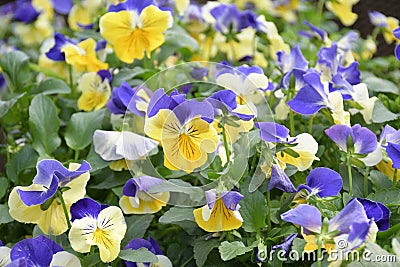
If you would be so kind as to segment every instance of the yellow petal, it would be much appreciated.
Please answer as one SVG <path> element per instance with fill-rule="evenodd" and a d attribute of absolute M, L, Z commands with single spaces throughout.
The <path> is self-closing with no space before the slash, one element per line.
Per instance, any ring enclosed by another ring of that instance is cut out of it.
<path fill-rule="evenodd" d="M 242 224 L 242 219 L 238 211 L 232 211 L 227 209 L 224 203 L 220 197 L 215 203 L 210 215 L 209 218 L 203 218 L 203 209 L 209 209 L 207 205 L 201 208 L 199 208 L 193 211 L 196 223 L 200 226 L 199 227 L 208 232 L 212 232 L 227 231 L 239 228 Z"/>
<path fill-rule="evenodd" d="M 336 1 L 330 1 L 326 2 L 326 6 L 328 10 L 329 10 L 336 15 L 345 26 L 349 26 L 355 23 L 356 19 L 357 20 L 358 16 L 357 14 L 352 12 L 352 6 L 358 2 L 360 0 L 340 0 Z"/>
<path fill-rule="evenodd" d="M 164 193 L 152 194 L 148 196 L 151 197 L 151 201 L 140 199 L 138 207 L 134 207 L 131 203 L 128 196 L 125 196 L 121 197 L 119 204 L 121 208 L 125 214 L 150 214 L 155 213 L 162 209 L 163 206 L 165 206 L 169 199 L 169 192 L 162 192 Z"/>
<path fill-rule="evenodd" d="M 55 200 L 54 200 L 50 207 L 46 211 L 42 211 L 41 216 L 37 223 L 40 228 L 45 234 L 52 235 L 59 235 L 67 231 L 68 227 L 65 216 L 63 208 L 61 204 Z M 69 218 L 71 217 L 69 212 L 70 208 L 70 205 L 66 204 L 67 209 Z M 39 207 L 40 210 L 40 206 Z"/>
<path fill-rule="evenodd" d="M 109 12 L 101 17 L 99 23 L 101 35 L 111 44 L 115 44 L 118 39 L 124 36 L 129 36 L 132 31 L 132 18 L 133 14 L 128 11 L 122 11 L 118 12 Z"/>
<path fill-rule="evenodd" d="M 89 10 L 83 6 L 79 4 L 72 6 L 68 18 L 68 24 L 71 29 L 76 31 L 77 30 L 81 30 L 81 29 L 78 25 L 78 23 L 82 25 L 86 25 L 91 24 L 91 15 Z"/>

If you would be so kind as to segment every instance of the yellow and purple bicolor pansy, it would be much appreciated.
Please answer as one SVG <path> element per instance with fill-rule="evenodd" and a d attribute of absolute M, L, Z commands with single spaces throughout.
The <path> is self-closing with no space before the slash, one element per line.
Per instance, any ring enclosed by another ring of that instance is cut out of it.
<path fill-rule="evenodd" d="M 325 130 L 326 135 L 333 141 L 337 144 L 340 149 L 345 152 L 351 152 L 357 154 L 367 154 L 371 153 L 375 151 L 377 147 L 377 139 L 374 133 L 366 127 L 362 127 L 358 124 L 354 125 L 355 126 L 350 127 L 346 125 L 332 125 L 329 129 Z"/>
<path fill-rule="evenodd" d="M 243 220 L 239 211 L 240 206 L 239 202 L 244 196 L 238 192 L 234 191 L 224 191 L 219 193 L 214 189 L 205 192 L 207 204 L 201 208 L 196 209 L 193 211 L 195 220 L 199 227 L 208 232 L 214 232 L 227 231 L 239 228 L 242 224 Z"/>
<path fill-rule="evenodd" d="M 79 258 L 72 254 L 66 251 L 59 245 L 50 239 L 40 234 L 39 236 L 22 240 L 16 243 L 10 251 L 9 254 L 10 261 L 8 265 L 1 265 L 4 266 L 14 267 L 21 266 L 58 266 L 73 267 L 75 266 L 80 267 L 81 265 Z"/>
<path fill-rule="evenodd" d="M 352 250 L 362 245 L 365 241 L 368 235 L 371 225 L 373 221 L 368 218 L 363 205 L 356 199 L 352 199 L 336 216 L 329 220 L 326 219 L 322 222 L 322 216 L 318 208 L 305 204 L 300 204 L 295 208 L 286 212 L 281 215 L 282 220 L 298 225 L 302 227 L 304 239 L 307 242 L 304 248 L 304 251 L 312 251 L 318 249 L 317 239 L 321 239 L 322 243 L 321 247 L 326 249 L 329 254 L 332 249 L 343 249 L 343 247 L 337 246 L 334 244 L 340 240 L 347 240 L 347 247 L 343 250 Z"/>
<path fill-rule="evenodd" d="M 121 240 L 124 238 L 127 228 L 127 226 L 121 209 L 115 206 L 110 206 L 101 204 L 89 198 L 83 198 L 72 205 L 70 210 L 72 225 L 68 236 L 72 249 L 83 254 L 91 251 L 91 246 L 97 246 L 99 249 L 101 261 L 106 263 L 114 260 L 119 256 Z"/>
<path fill-rule="evenodd" d="M 114 87 L 112 92 L 111 99 L 108 101 L 107 106 L 111 113 L 116 114 L 125 114 L 127 110 L 138 116 L 145 116 L 151 96 L 152 96 L 153 92 L 144 86 L 137 86 L 133 88 L 126 82 L 122 82 L 120 87 Z"/>
<path fill-rule="evenodd" d="M 154 265 L 145 262 L 141 263 L 132 262 L 128 261 L 124 261 L 127 267 L 157 266 L 160 267 L 172 267 L 172 264 L 168 257 L 164 256 L 162 251 L 160 247 L 156 241 L 150 236 L 149 236 L 147 240 L 141 238 L 137 238 L 133 239 L 126 245 L 124 249 L 127 250 L 137 250 L 141 248 L 145 248 L 156 256 L 158 260 Z"/>
<path fill-rule="evenodd" d="M 94 72 L 86 73 L 82 76 L 78 87 L 82 93 L 80 97 L 77 102 L 77 107 L 81 110 L 87 111 L 98 110 L 104 107 L 109 99 L 111 94 L 111 90 L 110 85 L 112 81 L 112 77 L 111 73 L 107 70 L 101 70 Z"/>
<path fill-rule="evenodd" d="M 150 53 L 164 43 L 164 32 L 172 26 L 173 19 L 170 11 L 164 11 L 157 7 L 152 0 L 138 1 L 140 0 L 130 0 L 110 6 L 107 13 L 100 18 L 99 24 L 101 34 L 113 47 L 116 54 L 120 60 L 127 63 L 131 63 L 136 59 L 143 59 L 144 55 L 150 58 Z"/>
<path fill-rule="evenodd" d="M 46 54 L 46 56 L 50 59 L 54 61 L 65 61 L 65 54 L 62 50 L 64 46 L 71 45 L 76 45 L 77 43 L 67 38 L 63 35 L 60 33 L 55 33 L 54 36 L 54 44 Z"/>
<path fill-rule="evenodd" d="M 218 145 L 218 133 L 211 124 L 214 119 L 214 112 L 213 107 L 209 102 L 205 101 L 200 102 L 196 100 L 186 100 L 184 94 L 178 94 L 175 90 L 170 96 L 166 95 L 163 89 L 158 89 L 153 95 L 150 101 L 145 122 L 144 131 L 151 138 L 159 141 L 164 151 L 164 165 L 171 170 L 182 170 L 189 173 L 202 166 L 207 160 L 207 154 L 216 152 Z"/>
<path fill-rule="evenodd" d="M 164 182 L 164 180 L 159 178 L 148 176 L 142 176 L 129 179 L 124 186 L 122 191 L 123 195 L 118 203 L 125 214 L 148 214 L 155 213 L 159 211 L 166 205 L 168 201 L 170 196 L 169 192 L 149 193 L 149 190 L 158 185 Z"/>
<path fill-rule="evenodd" d="M 9 201 L 9 213 L 15 220 L 25 223 L 34 223 L 38 225 L 42 232 L 46 234 L 59 235 L 67 231 L 68 227 L 62 205 L 57 192 L 62 191 L 62 196 L 65 202 L 67 209 L 75 202 L 84 197 L 86 192 L 85 187 L 90 177 L 89 172 L 92 169 L 88 162 L 83 161 L 81 165 L 74 163 L 70 163 L 70 169 L 65 168 L 61 163 L 56 160 L 49 159 L 41 160 L 37 165 L 37 173 L 31 186 L 18 186 L 14 188 L 10 194 Z"/>

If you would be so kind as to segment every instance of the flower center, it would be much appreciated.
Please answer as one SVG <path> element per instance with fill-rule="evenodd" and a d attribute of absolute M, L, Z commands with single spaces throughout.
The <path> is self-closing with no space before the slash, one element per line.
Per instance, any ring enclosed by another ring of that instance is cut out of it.
<path fill-rule="evenodd" d="M 112 247 L 112 241 L 108 231 L 106 231 L 100 228 L 97 228 L 93 233 L 93 240 L 95 244 L 105 247 L 107 249 L 108 249 Z"/>

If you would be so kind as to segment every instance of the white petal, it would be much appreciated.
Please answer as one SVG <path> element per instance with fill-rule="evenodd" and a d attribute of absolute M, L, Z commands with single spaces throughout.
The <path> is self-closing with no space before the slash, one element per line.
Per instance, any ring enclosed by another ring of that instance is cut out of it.
<path fill-rule="evenodd" d="M 3 246 L 1 246 L 0 249 L 0 267 L 3 267 L 11 263 L 10 254 L 11 249 L 7 247 Z"/>
<path fill-rule="evenodd" d="M 209 205 L 206 205 L 202 207 L 202 217 L 204 221 L 208 221 L 209 220 L 211 215 L 211 211 L 208 206 Z"/>
<path fill-rule="evenodd" d="M 90 248 L 91 246 L 88 241 L 90 241 L 93 237 L 93 233 L 97 228 L 97 219 L 90 217 L 83 217 L 85 218 L 75 220 L 72 224 L 68 237 L 72 248 L 76 251 L 82 253 L 90 252 Z"/>
<path fill-rule="evenodd" d="M 100 224 L 98 227 L 108 231 L 113 239 L 116 240 L 122 240 L 125 235 L 127 228 L 127 227 L 122 211 L 119 207 L 114 206 L 110 206 L 110 207 L 103 209 L 99 214 L 97 220 Z"/>
<path fill-rule="evenodd" d="M 367 166 L 374 166 L 379 163 L 382 159 L 382 149 L 378 142 L 377 148 L 373 152 L 368 154 L 365 158 L 361 158 L 360 160 Z"/>
<path fill-rule="evenodd" d="M 151 266 L 158 267 L 171 267 L 173 266 L 171 262 L 168 257 L 167 257 L 163 255 L 157 255 L 158 261 L 157 263 L 152 263 Z"/>
<path fill-rule="evenodd" d="M 121 135 L 121 132 L 115 131 L 110 131 L 96 130 L 93 136 L 93 140 L 94 148 L 95 152 L 100 155 L 101 158 L 107 161 L 122 159 L 122 156 L 117 154 L 116 150 L 116 146 L 117 142 Z"/>
<path fill-rule="evenodd" d="M 54 266 L 73 267 L 80 267 L 81 265 L 79 258 L 72 254 L 68 252 L 64 251 L 60 251 L 53 255 L 53 258 L 50 264 L 50 266 Z"/>
<path fill-rule="evenodd" d="M 149 138 L 130 132 L 124 131 L 117 141 L 116 148 L 116 153 L 122 157 L 128 160 L 136 160 L 148 155 L 150 152 L 158 147 L 158 142 Z"/>
<path fill-rule="evenodd" d="M 318 144 L 314 138 L 310 134 L 306 133 L 303 133 L 296 136 L 296 141 L 294 142 L 298 144 L 296 146 L 292 148 L 295 151 L 307 151 L 313 154 L 316 154 L 318 150 Z"/>

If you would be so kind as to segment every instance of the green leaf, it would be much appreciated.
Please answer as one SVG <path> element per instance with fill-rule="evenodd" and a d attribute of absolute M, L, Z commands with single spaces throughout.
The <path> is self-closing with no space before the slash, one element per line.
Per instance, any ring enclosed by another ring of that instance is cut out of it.
<path fill-rule="evenodd" d="M 363 253 L 360 257 L 360 261 L 355 261 L 347 265 L 347 266 L 352 267 L 360 266 L 365 267 L 374 267 L 378 266 L 383 267 L 394 267 L 399 266 L 397 265 L 395 256 L 389 253 L 378 245 L 378 244 L 370 242 L 366 242 L 365 248 Z M 376 260 L 379 259 L 383 259 L 383 258 L 387 259 L 387 262 L 383 261 L 378 264 L 377 264 Z M 392 257 L 392 262 L 390 262 L 388 257 Z"/>
<path fill-rule="evenodd" d="M 56 107 L 50 98 L 42 94 L 39 94 L 34 97 L 29 108 L 29 123 L 30 131 L 32 135 L 33 139 L 32 145 L 39 154 L 40 156 L 44 156 L 49 155 L 55 151 L 59 146 L 61 144 L 61 140 L 58 135 L 59 126 L 60 122 L 57 113 Z"/>
<path fill-rule="evenodd" d="M 214 238 L 207 240 L 203 237 L 200 238 L 195 240 L 192 245 L 193 245 L 194 249 L 194 259 L 196 260 L 196 264 L 198 267 L 202 267 L 205 263 L 207 259 L 208 255 L 212 250 L 220 245 L 220 241 L 218 239 Z"/>
<path fill-rule="evenodd" d="M 386 108 L 380 100 L 377 100 L 375 103 L 372 114 L 372 121 L 375 123 L 381 123 L 394 120 L 398 118 L 399 115 L 394 113 L 393 113 Z"/>
<path fill-rule="evenodd" d="M 0 204 L 0 225 L 3 224 L 5 224 L 13 221 L 13 218 L 10 216 L 9 211 L 9 207 L 5 204 Z"/>
<path fill-rule="evenodd" d="M 86 256 L 81 259 L 81 265 L 86 267 L 90 267 L 95 266 L 99 263 L 101 262 L 100 255 L 99 253 L 94 253 L 96 254 L 91 254 Z"/>
<path fill-rule="evenodd" d="M 69 147 L 75 150 L 81 150 L 88 146 L 92 141 L 93 135 L 95 130 L 101 128 L 102 123 L 105 113 L 105 109 L 91 112 L 81 112 L 73 114 L 69 122 L 66 130 L 65 137 L 66 142 Z"/>
<path fill-rule="evenodd" d="M 185 193 L 183 194 L 189 195 L 191 199 L 195 202 L 197 202 L 201 201 L 204 197 L 204 193 L 202 189 L 201 188 L 192 186 L 190 183 L 177 179 L 171 179 L 164 181 L 164 182 L 152 187 L 149 191 L 149 193 L 170 192 Z"/>
<path fill-rule="evenodd" d="M 28 62 L 29 58 L 26 54 L 20 51 L 15 50 L 5 54 L 0 58 L 0 67 L 2 68 L 4 76 L 11 91 L 16 91 L 21 89 L 24 85 L 31 77 L 31 75 Z"/>
<path fill-rule="evenodd" d="M 181 27 L 175 24 L 174 27 L 171 28 L 166 31 L 164 35 L 165 35 L 165 43 L 168 44 L 172 44 L 176 46 L 177 47 L 188 47 L 193 49 L 194 50 L 198 50 L 199 46 L 196 40 L 187 33 L 189 32 L 186 31 Z"/>
<path fill-rule="evenodd" d="M 400 194 L 400 189 L 398 188 L 391 188 L 389 189 L 384 189 L 380 191 L 373 193 L 369 194 L 367 198 L 371 200 L 383 203 L 384 205 L 391 206 L 400 206 L 399 198 Z"/>
<path fill-rule="evenodd" d="M 9 184 L 8 181 L 5 177 L 0 177 L 0 199 L 6 194 L 8 187 Z"/>
<path fill-rule="evenodd" d="M 127 82 L 137 76 L 142 74 L 146 72 L 146 70 L 141 67 L 137 66 L 132 69 L 126 68 L 121 69 L 118 73 L 119 74 L 114 75 L 113 78 L 112 85 L 118 87 L 120 86 L 122 82 L 126 81 Z"/>
<path fill-rule="evenodd" d="M 92 168 L 90 172 L 93 173 L 102 169 L 108 166 L 109 166 L 110 162 L 104 160 L 94 151 L 94 147 L 93 144 L 92 144 L 89 152 L 86 158 L 86 159 L 90 164 Z"/>
<path fill-rule="evenodd" d="M 159 222 L 163 224 L 165 224 L 183 221 L 194 221 L 193 208 L 172 207 L 165 213 L 159 218 Z"/>
<path fill-rule="evenodd" d="M 392 187 L 392 181 L 388 179 L 388 178 L 386 175 L 379 171 L 375 170 L 371 170 L 370 172 L 369 179 L 371 181 L 372 185 L 374 191 L 379 191 L 379 190 L 388 188 Z"/>
<path fill-rule="evenodd" d="M 392 93 L 398 95 L 399 95 L 399 88 L 392 82 L 391 81 L 376 77 L 371 75 L 372 76 L 367 77 L 362 81 L 367 84 L 369 90 L 375 92 Z"/>
<path fill-rule="evenodd" d="M 7 101 L 4 101 L 0 100 L 0 118 L 7 114 L 7 113 L 21 97 L 25 95 L 25 93 L 15 96 L 11 99 Z"/>
<path fill-rule="evenodd" d="M 20 173 L 29 168 L 34 168 L 36 165 L 38 159 L 38 155 L 31 145 L 26 145 L 13 156 L 6 166 L 6 173 L 8 178 L 15 184 L 20 184 L 20 180 L 19 177 Z"/>
<path fill-rule="evenodd" d="M 154 217 L 155 216 L 150 214 L 147 214 L 143 215 L 136 215 L 126 216 L 127 230 L 127 231 L 124 238 L 123 246 L 125 245 L 131 240 L 135 238 L 143 238 Z"/>
<path fill-rule="evenodd" d="M 158 257 L 151 252 L 146 248 L 142 247 L 140 249 L 134 250 L 130 249 L 126 250 L 121 250 L 119 255 L 119 259 L 120 258 L 127 261 L 139 263 L 146 262 L 158 262 Z"/>
<path fill-rule="evenodd" d="M 56 94 L 69 94 L 71 91 L 71 89 L 63 80 L 54 78 L 48 78 L 48 79 L 41 81 L 37 87 L 31 91 L 32 94 L 36 94 L 41 93 L 45 95 Z"/>
<path fill-rule="evenodd" d="M 219 251 L 221 256 L 221 259 L 225 261 L 231 260 L 237 256 L 245 254 L 245 253 L 250 251 L 254 248 L 252 247 L 247 247 L 240 241 L 235 241 L 233 242 L 223 241 L 219 247 Z"/>
<path fill-rule="evenodd" d="M 258 191 L 254 191 L 253 193 L 246 194 L 244 198 L 241 200 L 240 205 L 241 205 L 240 212 L 243 218 L 243 229 L 247 232 L 260 232 L 260 229 L 266 226 L 265 222 L 267 214 L 267 204 L 265 198 L 262 193 Z"/>

